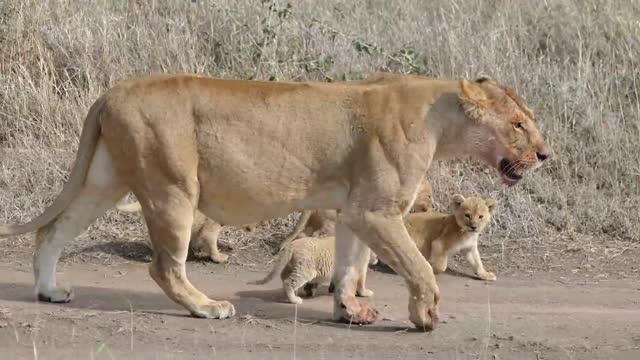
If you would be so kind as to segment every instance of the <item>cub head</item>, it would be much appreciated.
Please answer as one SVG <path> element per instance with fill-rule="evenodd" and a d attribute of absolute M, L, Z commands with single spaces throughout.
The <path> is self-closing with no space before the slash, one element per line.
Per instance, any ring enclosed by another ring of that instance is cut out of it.
<path fill-rule="evenodd" d="M 492 214 L 496 206 L 496 201 L 491 199 L 484 199 L 477 197 L 470 197 L 465 199 L 461 194 L 455 194 L 452 199 L 454 211 L 454 215 L 457 223 L 464 232 L 481 232 L 489 222 Z"/>
<path fill-rule="evenodd" d="M 459 98 L 462 108 L 472 124 L 464 132 L 467 153 L 473 154 L 494 167 L 499 171 L 504 183 L 510 186 L 515 184 L 520 180 L 524 171 L 538 168 L 544 160 L 550 157 L 550 151 L 547 147 L 536 125 L 532 111 L 525 105 L 523 100 L 509 88 L 499 85 L 487 78 L 481 78 L 471 82 L 463 79 L 460 84 L 461 88 Z"/>

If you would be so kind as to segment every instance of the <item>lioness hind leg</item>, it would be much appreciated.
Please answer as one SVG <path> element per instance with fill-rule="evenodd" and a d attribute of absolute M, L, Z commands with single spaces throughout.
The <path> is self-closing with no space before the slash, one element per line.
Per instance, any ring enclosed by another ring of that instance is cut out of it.
<path fill-rule="evenodd" d="M 84 231 L 88 226 L 109 209 L 126 193 L 127 189 L 117 177 L 114 171 L 111 159 L 103 145 L 99 144 L 97 148 L 85 182 L 79 194 L 63 212 L 50 224 L 38 230 L 36 237 L 36 250 L 34 254 L 34 271 L 37 296 L 40 301 L 59 302 L 69 302 L 73 296 L 71 289 L 58 287 L 56 281 L 56 268 L 59 257 L 66 241 L 74 238 Z"/>
<path fill-rule="evenodd" d="M 150 200 L 143 194 L 142 196 L 136 195 L 145 210 L 144 214 L 153 247 L 153 259 L 149 269 L 150 275 L 162 289 L 169 298 L 186 308 L 193 316 L 207 318 L 227 318 L 235 315 L 235 310 L 232 304 L 226 301 L 215 301 L 210 299 L 194 287 L 187 278 L 185 266 L 190 239 L 191 228 L 194 216 L 195 200 L 194 192 L 185 192 L 159 183 L 154 190 L 166 191 L 166 194 L 155 194 L 153 206 L 149 206 Z M 160 203 L 157 199 L 165 199 L 164 203 Z"/>

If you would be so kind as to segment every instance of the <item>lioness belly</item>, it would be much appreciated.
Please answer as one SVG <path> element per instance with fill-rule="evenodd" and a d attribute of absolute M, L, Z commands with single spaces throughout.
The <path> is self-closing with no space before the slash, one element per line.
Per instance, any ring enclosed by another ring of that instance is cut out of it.
<path fill-rule="evenodd" d="M 322 91 L 307 87 L 300 87 L 297 91 L 266 93 L 260 101 L 250 97 L 235 96 L 229 99 L 223 89 L 212 94 L 204 110 L 196 111 L 197 135 L 199 157 L 198 178 L 200 185 L 199 208 L 210 217 L 227 225 L 236 225 L 283 216 L 298 210 L 323 208 L 332 209 L 340 208 L 346 201 L 350 179 L 345 178 L 352 142 L 349 122 L 352 109 L 345 109 L 334 96 L 329 96 Z M 316 98 L 316 102 L 310 102 L 309 98 Z"/>

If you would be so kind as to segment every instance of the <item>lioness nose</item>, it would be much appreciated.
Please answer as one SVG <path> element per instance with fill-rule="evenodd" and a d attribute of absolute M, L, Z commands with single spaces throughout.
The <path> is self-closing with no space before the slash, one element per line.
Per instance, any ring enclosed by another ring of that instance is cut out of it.
<path fill-rule="evenodd" d="M 549 149 L 545 146 L 540 151 L 536 152 L 537 158 L 539 161 L 543 161 L 550 157 L 550 153 Z"/>

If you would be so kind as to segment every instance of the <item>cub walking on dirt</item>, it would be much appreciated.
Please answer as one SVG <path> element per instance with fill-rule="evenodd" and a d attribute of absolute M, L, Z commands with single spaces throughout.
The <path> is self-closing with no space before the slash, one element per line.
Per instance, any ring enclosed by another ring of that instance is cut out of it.
<path fill-rule="evenodd" d="M 335 236 L 318 238 L 306 237 L 294 240 L 283 248 L 276 256 L 273 268 L 265 278 L 251 283 L 253 284 L 262 285 L 270 281 L 279 273 L 283 283 L 283 288 L 290 302 L 294 304 L 300 304 L 304 301 L 296 294 L 299 289 L 304 286 L 304 290 L 307 296 L 314 296 L 316 290 L 319 285 L 329 283 L 333 275 L 334 269 L 335 245 Z M 356 295 L 363 297 L 373 296 L 373 292 L 365 287 L 367 265 L 360 272 L 357 286 Z M 365 249 L 369 254 L 369 263 L 376 262 L 378 258 L 367 248 Z"/>
<path fill-rule="evenodd" d="M 433 268 L 434 273 L 440 273 L 446 270 L 449 256 L 460 251 L 464 254 L 466 259 L 473 268 L 478 278 L 484 280 L 493 281 L 497 279 L 494 273 L 485 270 L 477 247 L 479 234 L 489 222 L 496 205 L 496 200 L 473 197 L 466 198 L 458 194 L 452 197 L 454 210 L 453 214 L 444 214 L 436 212 L 423 212 L 409 214 L 405 222 L 408 231 L 420 251 Z"/>

